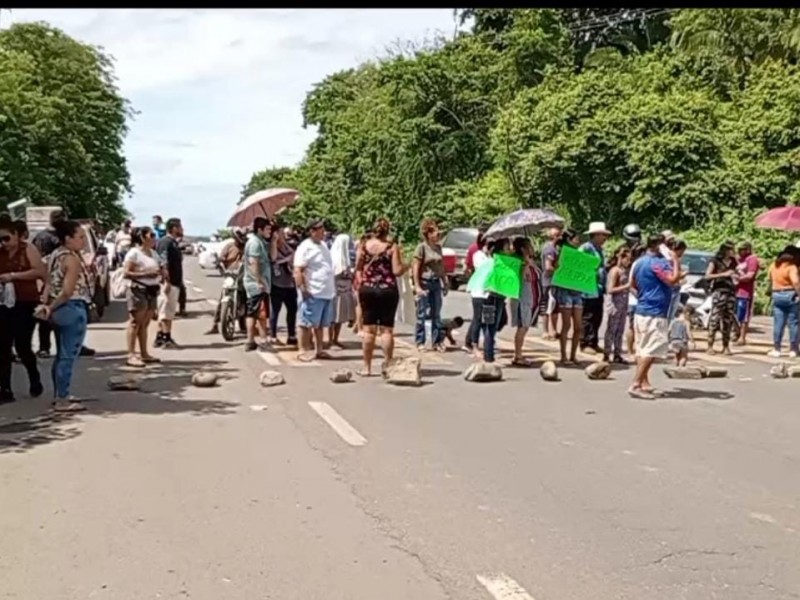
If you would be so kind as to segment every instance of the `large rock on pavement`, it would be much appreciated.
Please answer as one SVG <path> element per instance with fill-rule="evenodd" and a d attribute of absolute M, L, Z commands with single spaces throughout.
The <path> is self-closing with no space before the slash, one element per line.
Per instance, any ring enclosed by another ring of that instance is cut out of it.
<path fill-rule="evenodd" d="M 698 380 L 704 378 L 704 369 L 697 367 L 690 367 L 664 367 L 663 371 L 668 378 L 673 379 L 679 379 Z"/>
<path fill-rule="evenodd" d="M 800 366 L 792 366 L 787 369 L 787 373 L 788 377 L 793 378 L 800 378 Z"/>
<path fill-rule="evenodd" d="M 218 378 L 217 374 L 206 372 L 196 372 L 192 377 L 191 382 L 195 387 L 206 388 L 214 387 L 216 385 Z"/>
<path fill-rule="evenodd" d="M 779 379 L 785 379 L 789 377 L 789 366 L 786 362 L 781 362 L 771 367 L 769 373 L 772 378 Z"/>
<path fill-rule="evenodd" d="M 138 391 L 141 386 L 141 378 L 129 375 L 122 375 L 118 376 L 113 376 L 108 379 L 107 384 L 108 389 L 112 391 Z"/>
<path fill-rule="evenodd" d="M 336 369 L 330 376 L 330 380 L 334 383 L 348 383 L 352 381 L 354 376 L 352 371 L 348 369 Z"/>
<path fill-rule="evenodd" d="M 611 373 L 611 365 L 606 362 L 596 362 L 585 368 L 585 373 L 590 380 L 607 380 Z"/>
<path fill-rule="evenodd" d="M 285 379 L 281 373 L 273 370 L 269 370 L 261 373 L 260 378 L 260 385 L 263 387 L 272 387 L 281 385 L 285 383 Z"/>
<path fill-rule="evenodd" d="M 402 357 L 400 358 L 394 358 L 386 363 L 383 369 L 383 375 L 387 383 L 399 386 L 406 386 L 417 387 L 422 385 L 421 376 L 421 360 L 417 357 Z"/>
<path fill-rule="evenodd" d="M 503 373 L 501 368 L 497 363 L 477 362 L 470 365 L 464 373 L 465 380 L 472 382 L 489 382 L 502 381 L 503 377 Z"/>
<path fill-rule="evenodd" d="M 702 374 L 704 378 L 723 378 L 727 377 L 728 373 L 727 369 L 723 367 L 708 366 L 700 367 Z"/>
<path fill-rule="evenodd" d="M 543 380 L 552 382 L 559 381 L 558 369 L 556 363 L 553 361 L 546 361 L 541 365 L 540 370 L 540 374 Z"/>

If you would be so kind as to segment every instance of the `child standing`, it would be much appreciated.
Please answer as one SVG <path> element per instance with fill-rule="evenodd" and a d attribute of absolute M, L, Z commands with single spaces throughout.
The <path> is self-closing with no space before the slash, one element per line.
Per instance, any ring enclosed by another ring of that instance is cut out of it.
<path fill-rule="evenodd" d="M 676 317 L 670 325 L 669 334 L 669 350 L 675 354 L 676 364 L 679 368 L 687 365 L 690 343 L 693 349 L 695 344 L 690 325 L 689 315 L 689 309 L 678 308 L 676 311 Z"/>
<path fill-rule="evenodd" d="M 630 285 L 629 280 L 629 272 L 631 264 L 631 252 L 629 246 L 621 246 L 615 252 L 609 263 L 606 302 L 605 310 L 608 317 L 607 326 L 604 339 L 604 361 L 608 362 L 613 351 L 613 363 L 626 364 L 622 356 L 623 348 L 623 340 L 627 322 L 628 305 Z"/>

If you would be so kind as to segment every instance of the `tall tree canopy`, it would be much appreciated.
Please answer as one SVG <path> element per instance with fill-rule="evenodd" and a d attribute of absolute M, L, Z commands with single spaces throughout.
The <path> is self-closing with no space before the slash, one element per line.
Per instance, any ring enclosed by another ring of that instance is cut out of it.
<path fill-rule="evenodd" d="M 65 206 L 71 215 L 78 218 L 92 218 L 107 222 L 119 222 L 125 213 L 122 197 L 131 191 L 129 175 L 122 149 L 130 109 L 115 87 L 111 60 L 98 49 L 76 41 L 59 30 L 42 23 L 25 23 L 0 31 L 0 208 L 23 197 L 38 205 L 54 204 Z"/>

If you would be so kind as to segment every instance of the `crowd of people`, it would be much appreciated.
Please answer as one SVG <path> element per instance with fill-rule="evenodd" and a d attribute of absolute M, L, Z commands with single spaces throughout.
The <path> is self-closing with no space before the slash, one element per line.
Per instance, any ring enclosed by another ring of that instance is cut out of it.
<path fill-rule="evenodd" d="M 685 365 L 693 339 L 690 308 L 680 306 L 680 288 L 687 274 L 680 265 L 687 245 L 668 230 L 645 238 L 636 224 L 623 229 L 623 243 L 607 255 L 606 244 L 613 233 L 601 222 L 593 222 L 582 236 L 573 229 L 550 229 L 539 252 L 527 237 L 489 239 L 483 227 L 465 256 L 468 275 L 500 254 L 518 258 L 521 286 L 518 298 L 507 298 L 471 280 L 467 288 L 472 300 L 472 318 L 461 348 L 488 363 L 496 361 L 496 334 L 509 324 L 514 330 L 513 366 L 530 366 L 522 351 L 527 334 L 544 312 L 544 339 L 558 340 L 562 364 L 576 364 L 578 352 L 602 354 L 604 360 L 624 364 L 634 357 L 636 368 L 629 394 L 645 399 L 659 395 L 648 378 L 652 363 L 671 352 L 679 365 Z M 442 308 L 448 292 L 439 224 L 428 218 L 420 223 L 420 241 L 407 261 L 387 219 L 380 219 L 357 242 L 321 219 L 312 219 L 301 232 L 268 217 L 256 217 L 248 231 L 237 229 L 218 257 L 225 269 L 239 273 L 246 309 L 247 352 L 277 346 L 297 347 L 299 361 L 326 360 L 332 347 L 342 347 L 341 332 L 346 326 L 361 335 L 363 364 L 358 374 L 372 377 L 376 345 L 383 349 L 382 374 L 394 353 L 394 330 L 405 274 L 409 273 L 416 313 L 415 340 L 418 351 L 445 351 L 446 344 L 455 345 L 454 331 L 464 323 L 464 318 L 442 319 Z M 32 397 L 45 393 L 36 359 L 48 354 L 50 332 L 54 330 L 58 349 L 51 370 L 56 411 L 80 411 L 84 404 L 70 392 L 76 358 L 92 351 L 83 345 L 91 316 L 93 289 L 82 254 L 86 241 L 84 228 L 59 210 L 52 215 L 51 226 L 29 242 L 26 224 L 0 215 L 0 402 L 14 402 L 11 380 L 12 363 L 17 359 L 27 371 Z M 123 275 L 129 320 L 126 334 L 128 367 L 141 369 L 160 360 L 149 351 L 149 328 L 157 320 L 154 348 L 176 349 L 172 325 L 185 299 L 181 219 L 155 217 L 151 227 L 136 227 L 128 220 L 114 233 L 115 261 Z M 709 262 L 703 281 L 712 299 L 707 352 L 713 353 L 719 336 L 723 353 L 731 354 L 731 343 L 745 345 L 760 264 L 749 243 L 724 243 Z M 789 327 L 789 356 L 797 357 L 800 314 L 800 248 L 788 245 L 770 266 L 768 278 L 774 321 L 774 356 L 781 356 L 784 331 Z M 554 278 L 566 246 L 596 256 L 599 264 L 592 289 L 580 292 L 556 285 Z M 33 354 L 32 338 L 38 322 L 40 333 L 40 355 Z M 278 318 L 284 311 L 287 337 L 278 339 Z M 218 310 L 210 333 L 218 333 L 220 315 Z"/>

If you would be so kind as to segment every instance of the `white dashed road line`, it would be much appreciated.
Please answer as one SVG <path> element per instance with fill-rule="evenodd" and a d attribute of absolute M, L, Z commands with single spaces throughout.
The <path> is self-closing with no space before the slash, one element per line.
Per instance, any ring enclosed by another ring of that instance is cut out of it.
<path fill-rule="evenodd" d="M 505 574 L 501 573 L 486 576 L 476 575 L 477 579 L 491 595 L 496 600 L 535 600 L 532 596 L 514 580 Z"/>
<path fill-rule="evenodd" d="M 352 446 L 364 446 L 368 441 L 340 415 L 335 409 L 325 402 L 308 402 L 309 406 L 348 444 Z M 523 596 L 519 599 L 523 600 Z"/>

